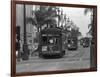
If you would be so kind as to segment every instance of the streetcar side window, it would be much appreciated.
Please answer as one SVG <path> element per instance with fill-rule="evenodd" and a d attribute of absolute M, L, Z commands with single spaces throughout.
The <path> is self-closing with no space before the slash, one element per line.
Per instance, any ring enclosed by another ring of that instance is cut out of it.
<path fill-rule="evenodd" d="M 71 43 L 71 40 L 69 38 L 68 43 Z"/>
<path fill-rule="evenodd" d="M 47 37 L 45 36 L 42 37 L 42 42 L 43 44 L 47 44 Z"/>

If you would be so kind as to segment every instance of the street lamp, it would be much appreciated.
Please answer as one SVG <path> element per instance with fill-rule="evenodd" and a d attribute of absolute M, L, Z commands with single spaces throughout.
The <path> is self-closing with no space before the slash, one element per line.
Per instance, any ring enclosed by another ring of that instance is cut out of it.
<path fill-rule="evenodd" d="M 70 21 L 69 16 L 67 19 L 68 24 Z"/>
<path fill-rule="evenodd" d="M 65 27 L 66 25 L 66 20 L 67 18 L 65 13 L 64 17 L 65 23 Z"/>
<path fill-rule="evenodd" d="M 59 26 L 59 22 L 60 10 L 59 8 L 56 8 L 58 13 L 58 28 Z"/>
<path fill-rule="evenodd" d="M 22 59 L 24 60 L 28 60 L 29 58 L 29 51 L 27 43 L 26 30 L 26 8 L 24 3 L 23 10 L 23 16 L 24 22 L 23 20 L 24 26 L 24 39 L 23 50 Z"/>
<path fill-rule="evenodd" d="M 61 8 L 61 15 L 63 21 L 63 11 L 63 10 Z M 62 21 L 61 25 L 62 30 L 64 27 L 63 26 L 63 22 Z"/>

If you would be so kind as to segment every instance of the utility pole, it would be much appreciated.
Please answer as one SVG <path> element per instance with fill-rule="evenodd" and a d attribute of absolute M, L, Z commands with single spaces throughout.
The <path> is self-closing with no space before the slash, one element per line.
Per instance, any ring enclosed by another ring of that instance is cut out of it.
<path fill-rule="evenodd" d="M 23 8 L 23 16 L 24 22 L 23 20 L 24 26 L 24 41 L 23 48 L 23 52 L 22 59 L 24 60 L 28 60 L 29 58 L 29 51 L 27 43 L 27 39 L 26 30 L 26 8 L 24 3 Z"/>

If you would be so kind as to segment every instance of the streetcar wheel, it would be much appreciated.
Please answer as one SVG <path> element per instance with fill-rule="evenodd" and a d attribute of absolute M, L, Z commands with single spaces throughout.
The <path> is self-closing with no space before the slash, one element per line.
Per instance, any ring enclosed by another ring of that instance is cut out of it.
<path fill-rule="evenodd" d="M 59 56 L 62 58 L 64 54 L 64 52 L 62 52 Z"/>

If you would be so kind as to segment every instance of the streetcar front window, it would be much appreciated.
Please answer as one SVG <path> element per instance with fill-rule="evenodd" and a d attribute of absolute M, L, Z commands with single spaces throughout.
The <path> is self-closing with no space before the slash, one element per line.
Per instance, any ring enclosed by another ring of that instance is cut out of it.
<path fill-rule="evenodd" d="M 50 44 L 55 44 L 53 45 L 57 44 L 57 38 L 55 37 L 49 37 L 48 42 Z"/>
<path fill-rule="evenodd" d="M 44 44 L 48 45 L 46 44 L 51 45 L 55 45 L 59 44 L 59 39 L 60 39 L 59 35 L 55 35 L 55 36 L 51 34 L 46 35 L 48 34 L 43 34 L 41 40 L 42 44 Z"/>
<path fill-rule="evenodd" d="M 75 38 L 70 38 L 69 40 L 68 38 L 68 43 L 72 44 L 77 42 L 77 39 Z"/>

